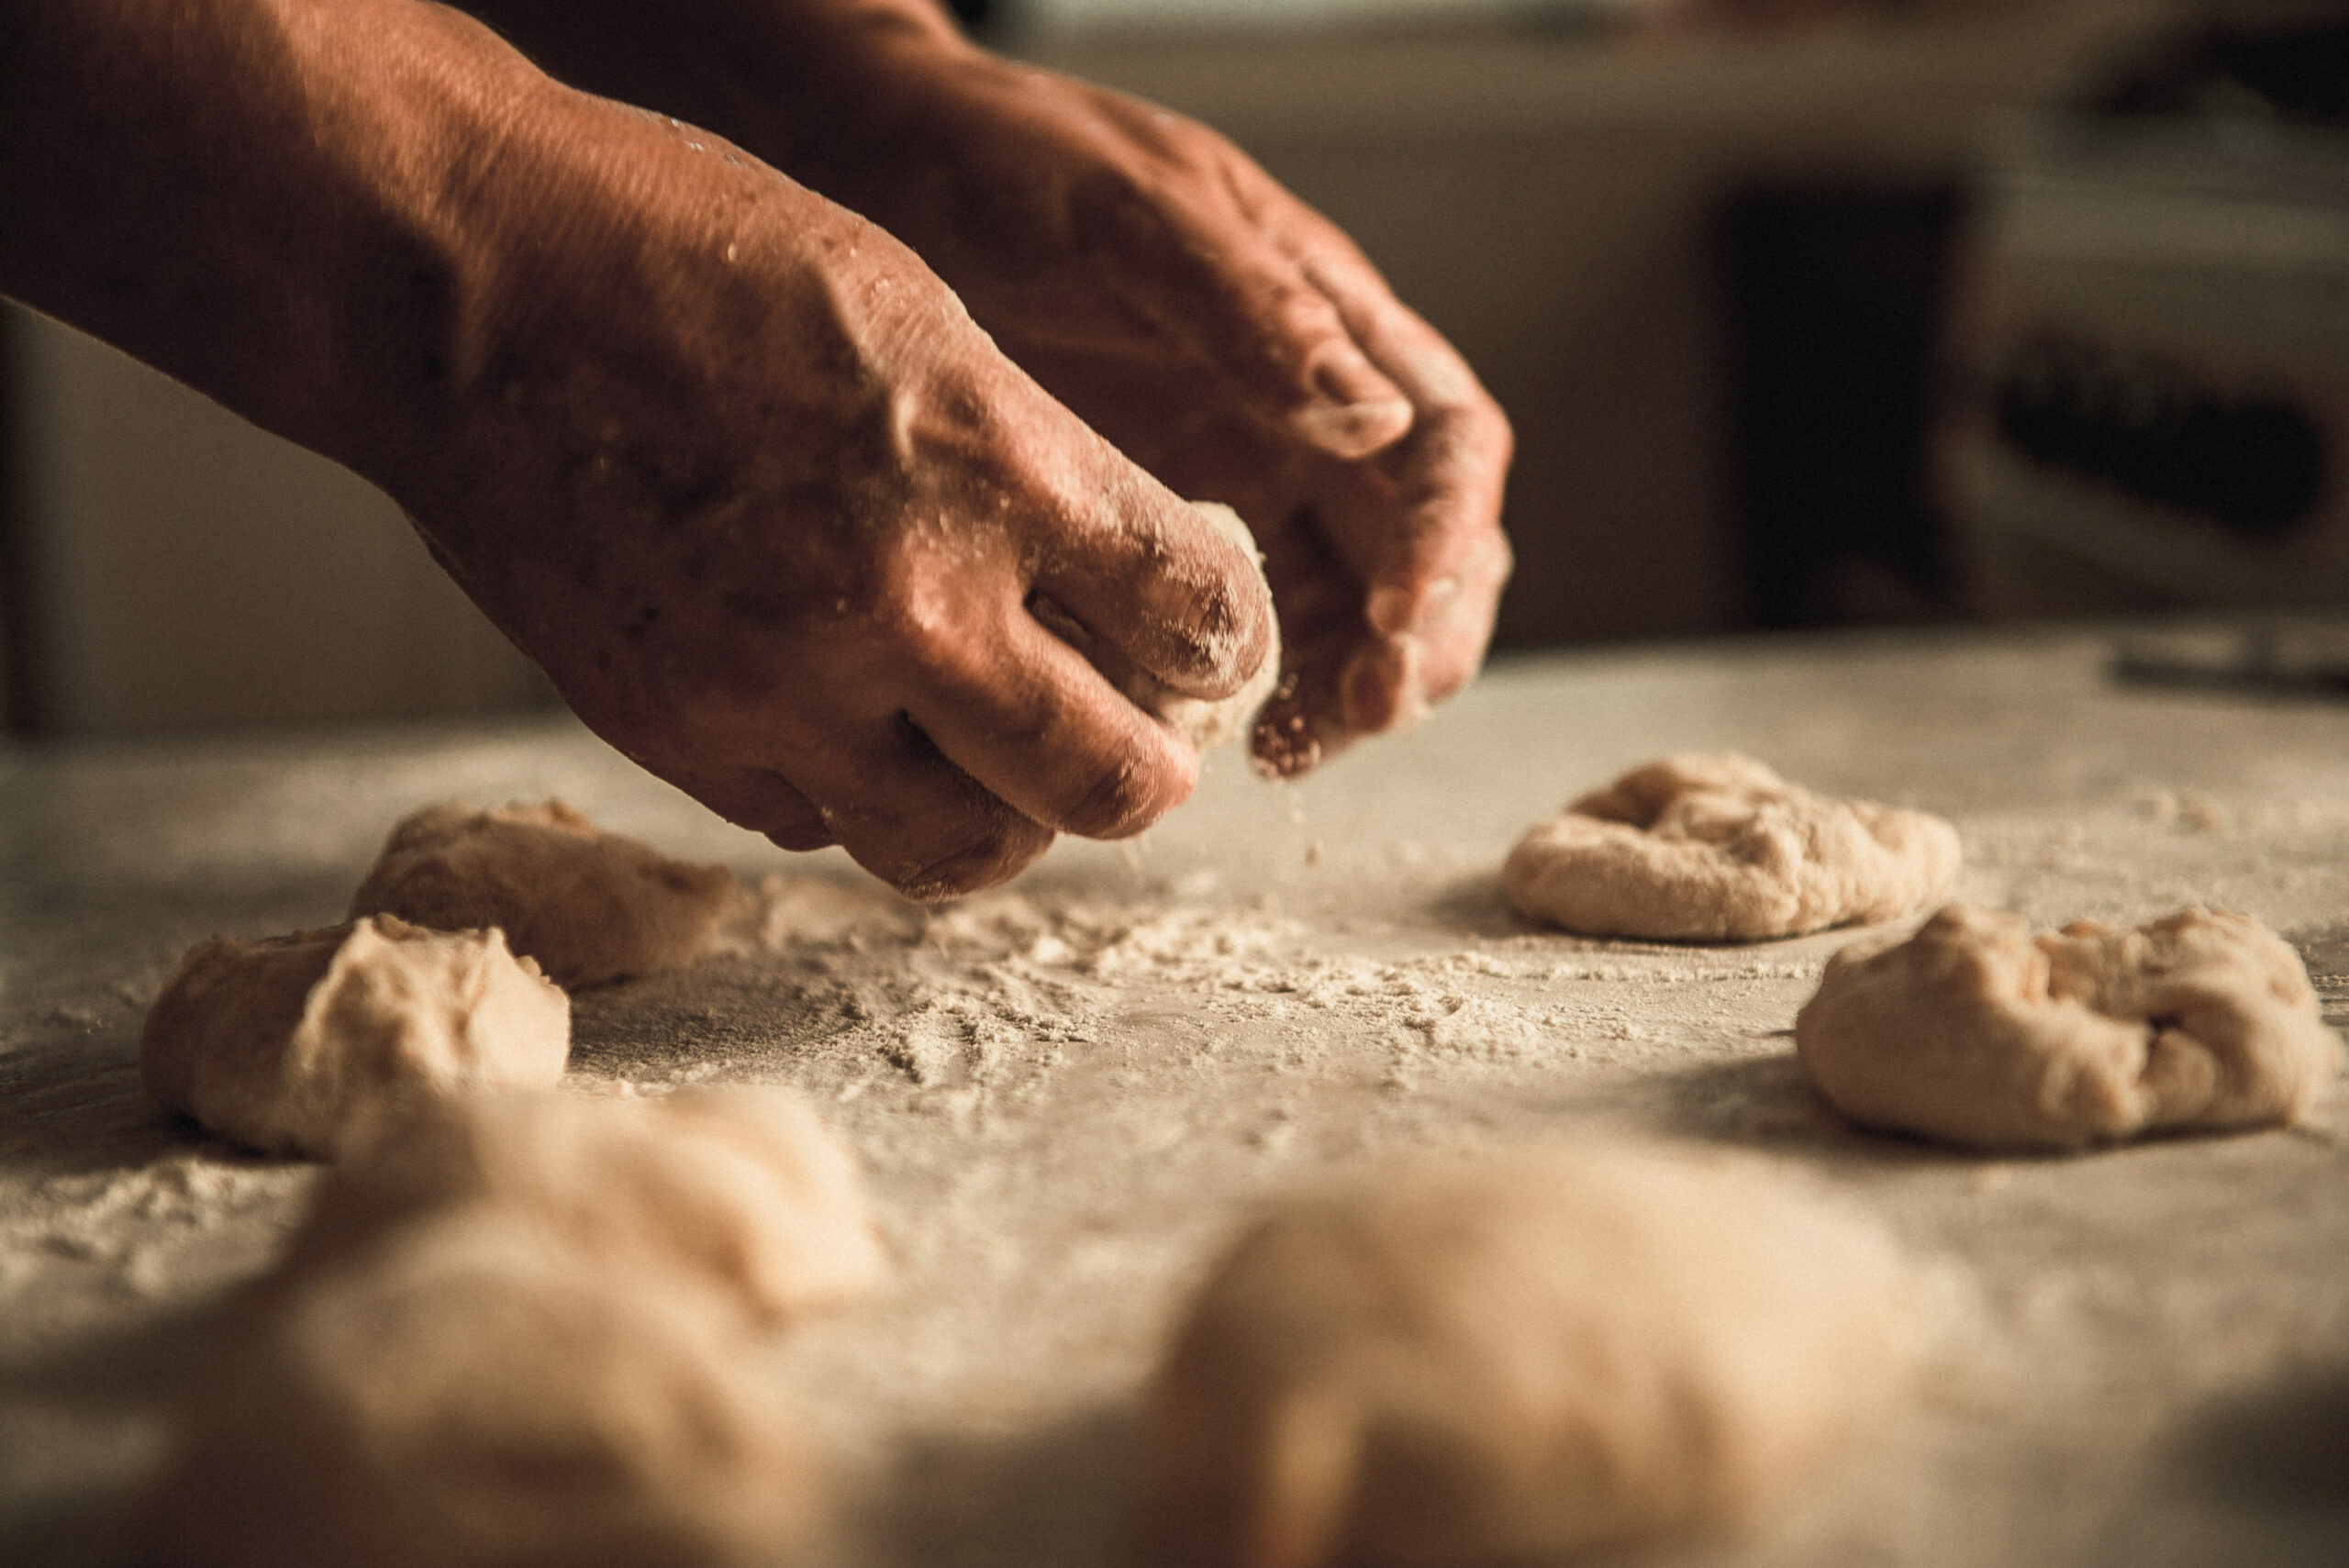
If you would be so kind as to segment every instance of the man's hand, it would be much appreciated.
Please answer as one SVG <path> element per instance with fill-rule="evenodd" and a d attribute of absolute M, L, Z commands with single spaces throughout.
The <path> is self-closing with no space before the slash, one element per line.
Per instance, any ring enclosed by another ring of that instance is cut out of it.
<path fill-rule="evenodd" d="M 43 0 L 11 13 L 26 86 L 0 127 L 16 134 L 3 172 L 16 232 L 0 246 L 0 286 L 158 362 L 259 421 L 349 462 L 403 502 L 440 559 L 597 731 L 655 773 L 791 849 L 836 843 L 908 894 L 937 897 L 1001 881 L 1041 852 L 1057 828 L 1106 837 L 1135 832 L 1188 795 L 1197 759 L 1030 612 L 1038 596 L 1176 690 L 1210 698 L 1234 691 L 1267 648 L 1270 609 L 1242 553 L 1005 360 L 932 273 L 891 238 L 703 130 L 558 86 L 473 22 L 413 0 Z"/>
<path fill-rule="evenodd" d="M 1257 754 L 1282 773 L 1300 773 L 1354 738 L 1388 728 L 1465 684 L 1480 662 L 1510 559 L 1497 522 L 1511 439 L 1504 417 L 1455 351 L 1401 304 L 1350 241 L 1213 131 L 1151 106 L 992 56 L 962 39 L 933 0 L 681 0 L 655 9 L 619 0 L 466 0 L 568 80 L 716 126 L 791 174 L 880 223 L 936 268 L 1004 350 L 1073 409 L 1180 495 L 1233 504 L 1263 546 L 1281 617 L 1289 675 L 1256 735 Z"/>
<path fill-rule="evenodd" d="M 842 54 L 862 66 L 832 131 L 801 139 L 807 176 L 907 240 L 951 283 L 1006 351 L 1099 431 L 1181 495 L 1233 504 L 1257 533 L 1281 615 L 1289 671 L 1255 735 L 1257 755 L 1283 774 L 1301 773 L 1355 738 L 1389 728 L 1464 685 L 1480 664 L 1510 560 L 1497 520 L 1511 439 L 1504 417 L 1450 345 L 1399 303 L 1353 243 L 1214 132 L 1152 106 L 932 37 L 882 34 Z"/>
<path fill-rule="evenodd" d="M 999 882 L 1042 851 L 1056 828 L 1103 839 L 1137 832 L 1189 795 L 1197 759 L 1173 732 L 1128 701 L 1030 611 L 1040 595 L 1135 663 L 1190 695 L 1225 695 L 1257 666 L 1270 638 L 1269 611 L 1241 554 L 1001 356 L 933 274 L 889 236 L 691 128 L 575 95 L 517 163 L 507 252 L 529 261 L 453 446 L 476 457 L 460 485 L 427 485 L 417 516 L 455 572 L 601 735 L 705 803 L 796 850 L 835 842 L 904 891 L 929 897 Z"/>

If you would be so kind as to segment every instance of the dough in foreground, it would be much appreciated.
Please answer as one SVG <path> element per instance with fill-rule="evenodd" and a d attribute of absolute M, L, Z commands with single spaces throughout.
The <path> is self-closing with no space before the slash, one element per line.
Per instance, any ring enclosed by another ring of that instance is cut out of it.
<path fill-rule="evenodd" d="M 635 839 L 602 831 L 569 805 L 554 800 L 482 811 L 453 802 L 422 808 L 395 824 L 378 860 L 351 901 L 352 917 L 387 912 L 421 925 L 446 929 L 493 926 L 504 929 L 515 952 L 534 958 L 550 977 L 568 987 L 590 985 L 688 964 L 706 951 L 734 894 L 733 877 L 724 867 L 673 862 Z"/>
<path fill-rule="evenodd" d="M 1059 637 L 1079 649 L 1126 697 L 1183 733 L 1200 753 L 1248 737 L 1256 716 L 1280 681 L 1281 654 L 1276 632 L 1263 662 L 1236 693 L 1217 701 L 1192 697 L 1173 689 L 1047 600 L 1034 606 L 1039 617 Z M 1263 558 L 1246 524 L 1230 506 L 1196 500 L 1189 504 L 1256 564 L 1261 577 Z"/>
<path fill-rule="evenodd" d="M 2295 951 L 2253 918 L 2190 908 L 2128 931 L 2082 920 L 2033 939 L 2021 917 L 1956 904 L 1939 912 L 1910 939 L 1868 938 L 1837 951 L 1797 1022 L 1798 1052 L 1813 1083 L 1842 1113 L 1865 1124 L 1984 1148 L 2073 1149 L 2158 1130 L 2218 1130 L 2298 1122 L 2324 1099 L 2338 1071 L 2341 1051 Z"/>
<path fill-rule="evenodd" d="M 1287 1201 L 1241 1236 L 1197 1299 L 1150 1396 L 1146 1541 L 1167 1568 L 1397 1568 L 1527 1561 L 1745 1520 L 1785 1493 L 1894 1393 L 1906 1372 L 1911 1323 L 1904 1272 L 1880 1232 L 1808 1201 L 1753 1169 L 1698 1167 L 1621 1150 L 1527 1155 L 1379 1174 L 1375 1184 Z"/>
<path fill-rule="evenodd" d="M 277 1303 L 247 1352 L 196 1408 L 141 1524 L 151 1545 L 138 1560 L 188 1568 L 770 1568 L 819 1528 L 820 1479 L 792 1420 L 763 1390 L 709 1297 L 650 1275 L 602 1269 L 522 1224 L 475 1212 L 405 1231 L 347 1266 L 309 1279 Z"/>
<path fill-rule="evenodd" d="M 430 931 L 388 916 L 256 942 L 216 936 L 188 951 L 151 1007 L 141 1034 L 140 1064 L 146 1086 L 166 1111 L 190 1116 L 214 1133 L 260 1151 L 334 1158 L 375 1120 L 420 1100 L 491 1089 L 545 1087 L 561 1078 L 569 1051 L 570 1001 L 528 958 L 516 959 L 497 930 Z"/>
<path fill-rule="evenodd" d="M 791 1320 L 843 1305 L 877 1288 L 888 1267 L 871 1226 L 856 1160 L 795 1093 L 742 1087 L 685 1090 L 659 1099 L 596 1098 L 556 1093 L 491 1095 L 429 1106 L 385 1128 L 322 1181 L 308 1220 L 294 1243 L 288 1269 L 295 1276 L 355 1255 L 402 1227 L 462 1211 L 496 1212 L 560 1240 L 613 1279 L 693 1282 L 761 1322 Z"/>
<path fill-rule="evenodd" d="M 1507 857 L 1503 875 L 1508 901 L 1520 915 L 1585 935 L 1673 940 L 1759 940 L 1792 936 L 1839 925 L 1892 918 L 1923 906 L 1947 891 L 1961 862 L 1959 840 L 1950 823 L 1923 812 L 1822 796 L 1788 783 L 1762 762 L 1736 753 L 1679 755 L 1647 764 L 1571 803 L 1564 815 L 1531 829 Z"/>

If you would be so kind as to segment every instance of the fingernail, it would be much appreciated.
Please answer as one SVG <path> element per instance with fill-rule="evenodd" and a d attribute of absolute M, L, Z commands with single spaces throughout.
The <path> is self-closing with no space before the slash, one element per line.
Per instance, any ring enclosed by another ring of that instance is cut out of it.
<path fill-rule="evenodd" d="M 1348 730 L 1356 734 L 1374 734 L 1414 724 L 1426 710 L 1419 677 L 1420 650 L 1416 638 L 1394 635 L 1356 651 L 1341 677 L 1340 693 L 1342 716 Z"/>
<path fill-rule="evenodd" d="M 1397 636 L 1409 630 L 1416 617 L 1419 596 L 1413 590 L 1400 585 L 1386 584 L 1372 588 L 1366 600 L 1365 616 L 1372 629 L 1384 637 Z"/>
<path fill-rule="evenodd" d="M 1314 447 L 1342 461 L 1355 461 L 1373 454 L 1393 444 L 1408 432 L 1416 414 L 1408 401 L 1397 398 L 1384 401 L 1339 405 L 1318 403 L 1304 406 L 1292 412 L 1289 422 L 1297 434 Z"/>
<path fill-rule="evenodd" d="M 1463 585 L 1458 576 L 1445 575 L 1416 588 L 1397 584 L 1385 584 L 1373 588 L 1366 598 L 1365 617 L 1372 628 L 1383 636 L 1395 637 L 1424 630 L 1421 623 L 1439 604 L 1458 595 Z"/>
<path fill-rule="evenodd" d="M 1343 406 L 1389 403 L 1401 400 L 1401 391 L 1358 352 L 1341 350 L 1324 353 L 1311 369 L 1310 377 L 1314 387 L 1328 403 Z"/>
<path fill-rule="evenodd" d="M 1293 420 L 1306 439 L 1332 455 L 1350 460 L 1367 455 L 1397 440 L 1409 428 L 1415 411 L 1397 385 L 1357 351 L 1342 349 L 1326 352 L 1310 369 L 1309 381 L 1319 398 L 1297 410 Z"/>

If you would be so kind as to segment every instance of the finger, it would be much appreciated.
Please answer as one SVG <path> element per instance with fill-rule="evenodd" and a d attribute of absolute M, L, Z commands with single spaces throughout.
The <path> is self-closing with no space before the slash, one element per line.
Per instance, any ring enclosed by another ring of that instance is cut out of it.
<path fill-rule="evenodd" d="M 1291 546 L 1276 562 L 1275 588 L 1283 607 L 1284 670 L 1282 680 L 1259 714 L 1251 736 L 1251 752 L 1264 768 L 1282 779 L 1300 776 L 1342 751 L 1352 739 L 1343 717 L 1339 684 L 1350 654 L 1363 639 L 1358 584 L 1312 529 L 1300 521 L 1287 531 Z"/>
<path fill-rule="evenodd" d="M 781 774 L 765 768 L 744 766 L 716 773 L 666 775 L 672 783 L 729 822 L 763 834 L 782 848 L 797 852 L 830 847 L 836 840 L 817 806 Z"/>
<path fill-rule="evenodd" d="M 1141 830 L 1187 798 L 1196 784 L 1197 758 L 1186 742 L 1110 685 L 1085 656 L 1013 604 L 996 623 L 959 639 L 947 657 L 930 661 L 907 711 L 945 758 L 1025 816 L 1045 826 L 1097 839 L 1121 838 Z"/>
<path fill-rule="evenodd" d="M 1339 460 L 1359 460 L 1393 444 L 1410 429 L 1415 415 L 1410 398 L 1356 341 L 1334 304 L 1290 255 L 1269 239 L 1252 213 L 1219 214 L 1206 221 L 1140 193 L 1113 200 L 1119 269 L 1130 305 L 1164 333 L 1220 371 L 1256 416 Z M 1226 190 L 1251 191 L 1272 186 L 1267 177 L 1236 150 L 1219 145 L 1206 154 L 1225 165 L 1210 174 Z M 1269 187 L 1262 199 L 1290 205 L 1285 194 Z"/>
<path fill-rule="evenodd" d="M 1388 475 L 1396 517 L 1369 528 L 1349 529 L 1335 517 L 1332 543 L 1368 584 L 1367 616 L 1374 629 L 1388 635 L 1424 631 L 1421 622 L 1443 601 L 1470 584 L 1473 570 L 1490 566 L 1513 439 L 1506 417 L 1448 342 L 1385 290 L 1374 275 L 1366 279 L 1332 270 L 1326 278 L 1356 336 L 1412 397 L 1421 411 L 1419 424 L 1407 446 L 1387 455 L 1380 466 Z"/>
<path fill-rule="evenodd" d="M 1252 559 L 1194 509 L 1119 457 L 1120 471 L 1104 488 L 1103 504 L 1094 517 L 1059 527 L 1035 545 L 1030 570 L 1032 585 L 1138 667 L 1186 695 L 1216 699 L 1236 691 L 1262 667 L 1275 638 L 1272 601 Z"/>
<path fill-rule="evenodd" d="M 1446 341 L 1378 287 L 1371 297 L 1360 279 L 1344 284 L 1349 321 L 1371 350 L 1422 403 L 1421 422 L 1406 443 L 1378 460 L 1386 492 L 1382 505 L 1350 515 L 1334 509 L 1320 518 L 1335 551 L 1360 574 L 1365 585 L 1364 617 L 1375 638 L 1360 650 L 1339 688 L 1349 718 L 1382 729 L 1408 718 L 1416 706 L 1445 696 L 1473 677 L 1488 642 L 1497 602 L 1513 561 L 1498 518 L 1512 439 L 1506 418 Z"/>
<path fill-rule="evenodd" d="M 839 731 L 830 745 L 785 760 L 793 785 L 817 807 L 826 829 L 859 863 L 912 899 L 933 900 L 971 893 L 1007 881 L 1051 846 L 1052 831 L 1014 809 L 946 759 L 908 718 L 901 715 Z"/>

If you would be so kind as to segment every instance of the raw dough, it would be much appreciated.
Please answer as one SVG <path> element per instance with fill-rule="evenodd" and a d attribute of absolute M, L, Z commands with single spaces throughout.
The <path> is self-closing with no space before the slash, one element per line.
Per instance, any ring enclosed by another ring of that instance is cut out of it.
<path fill-rule="evenodd" d="M 673 862 L 638 840 L 603 831 L 561 800 L 484 810 L 453 802 L 422 808 L 398 822 L 351 904 L 352 917 L 386 912 L 440 929 L 501 927 L 516 953 L 530 956 L 558 983 L 573 988 L 685 965 L 706 951 L 734 894 L 734 879 L 724 867 Z"/>
<path fill-rule="evenodd" d="M 2071 1149 L 2161 1129 L 2225 1129 L 2300 1121 L 2328 1094 L 2339 1067 L 2341 1041 L 2326 1026 L 2299 956 L 2254 919 L 2190 908 L 2128 931 L 2081 920 L 2033 939 L 2021 917 L 1959 905 L 1940 911 L 1906 942 L 1892 935 L 1856 941 L 1836 953 L 1796 1024 L 1798 1054 L 1820 1092 L 1854 1121 L 1979 1147 Z"/>
<path fill-rule="evenodd" d="M 673 1290 L 661 1275 L 620 1273 L 572 1252 L 524 1224 L 473 1211 L 402 1232 L 347 1267 L 308 1278 L 277 1303 L 231 1373 L 206 1390 L 144 1519 L 152 1548 L 138 1560 L 193 1568 L 747 1568 L 782 1561 L 816 1528 L 820 1483 L 792 1421 L 762 1390 L 729 1326 L 704 1292 Z"/>
<path fill-rule="evenodd" d="M 390 1125 L 326 1178 L 290 1256 L 295 1273 L 353 1255 L 401 1226 L 475 1206 L 508 1214 L 560 1238 L 617 1274 L 664 1274 L 698 1279 L 759 1320 L 796 1319 L 867 1296 L 889 1272 L 864 1207 L 864 1184 L 853 1155 L 794 1093 L 748 1088 L 682 1090 L 662 1098 L 586 1098 L 571 1094 L 501 1094 L 432 1106 Z"/>
<path fill-rule="evenodd" d="M 1958 870 L 1961 846 L 1951 824 L 1926 813 L 1820 795 L 1787 782 L 1759 761 L 1735 753 L 1678 755 L 1647 764 L 1573 802 L 1562 817 L 1534 828 L 1514 847 L 1503 868 L 1507 895 L 1519 914 L 1586 935 L 1676 940 L 1756 940 L 1791 936 L 1846 923 L 1892 918 L 1922 906 L 1946 891 Z"/>
<path fill-rule="evenodd" d="M 1047 599 L 1033 606 L 1039 618 L 1057 635 L 1082 651 L 1123 695 L 1186 736 L 1201 753 L 1248 737 L 1257 714 L 1279 683 L 1281 660 L 1276 627 L 1263 663 L 1235 693 L 1219 701 L 1184 695 L 1133 663 L 1112 644 L 1104 641 Z M 1262 574 L 1263 558 L 1246 524 L 1231 507 L 1217 503 L 1193 500 L 1190 505 L 1228 539 L 1240 547 Z"/>
<path fill-rule="evenodd" d="M 659 1099 L 596 1098 L 553 1093 L 482 1096 L 428 1107 L 384 1129 L 325 1179 L 292 1252 L 290 1271 L 297 1274 L 374 1246 L 392 1229 L 462 1209 L 495 1210 L 561 1239 L 614 1278 L 696 1280 L 763 1322 L 796 1318 L 844 1304 L 878 1287 L 887 1265 L 871 1228 L 856 1160 L 796 1095 L 783 1090 L 741 1088 L 685 1090 Z"/>
<path fill-rule="evenodd" d="M 551 1086 L 563 1072 L 569 1047 L 569 1000 L 529 959 L 513 957 L 497 930 L 429 931 L 387 916 L 258 942 L 216 936 L 188 951 L 155 1002 L 142 1031 L 140 1062 L 146 1086 L 168 1112 L 191 1116 L 212 1132 L 263 1152 L 334 1158 L 373 1121 L 417 1100 L 481 1090 Z"/>
<path fill-rule="evenodd" d="M 1912 1319 L 1904 1272 L 1880 1232 L 1803 1198 L 1756 1170 L 1700 1167 L 1620 1150 L 1534 1154 L 1376 1174 L 1375 1184 L 1286 1202 L 1244 1234 L 1206 1284 L 1155 1383 L 1146 1434 L 1150 1480 L 1146 1537 L 1155 1561 L 1179 1568 L 1409 1568 L 1549 1559 L 1595 1546 L 1741 1522 L 1783 1494 L 1896 1390 L 1906 1369 Z"/>

